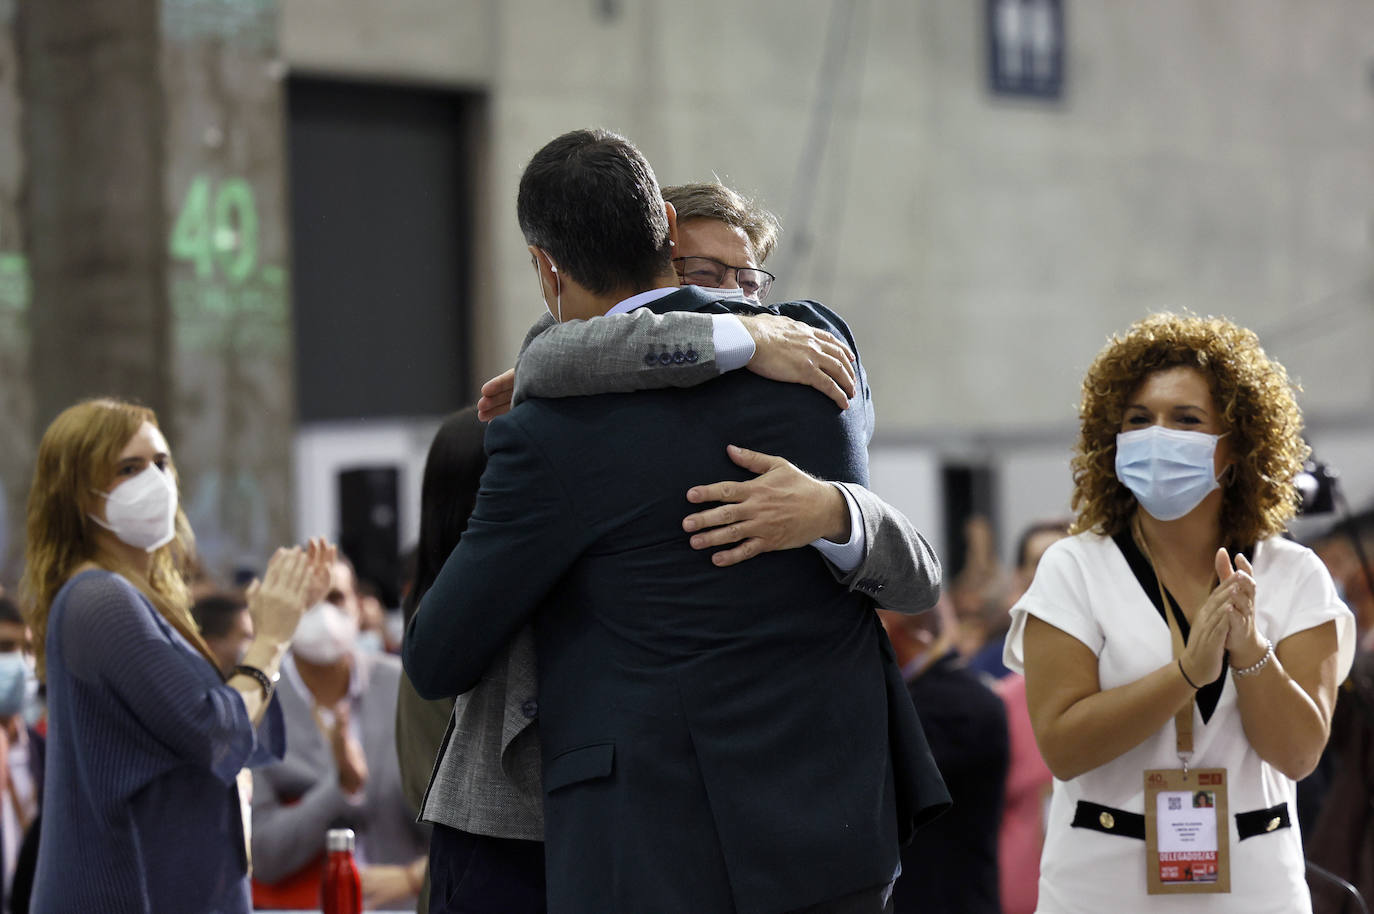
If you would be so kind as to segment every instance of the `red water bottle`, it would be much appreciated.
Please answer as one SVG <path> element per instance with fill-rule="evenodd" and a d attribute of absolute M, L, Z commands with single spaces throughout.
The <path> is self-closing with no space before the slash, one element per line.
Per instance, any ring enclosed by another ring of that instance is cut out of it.
<path fill-rule="evenodd" d="M 322 914 L 362 914 L 362 892 L 360 875 L 354 858 L 355 835 L 352 829 L 330 829 L 327 833 L 327 858 L 323 877 L 321 893 Z"/>

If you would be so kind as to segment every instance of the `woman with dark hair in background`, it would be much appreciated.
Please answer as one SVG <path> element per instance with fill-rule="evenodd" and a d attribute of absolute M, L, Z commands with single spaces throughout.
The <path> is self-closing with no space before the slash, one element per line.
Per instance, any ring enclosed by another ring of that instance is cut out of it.
<path fill-rule="evenodd" d="M 1168 911 L 1292 914 L 1311 910 L 1301 839 L 1294 825 L 1295 783 L 1314 768 L 1328 737 L 1337 685 L 1351 668 L 1355 626 L 1325 567 L 1311 551 L 1280 536 L 1297 507 L 1295 478 L 1307 453 L 1294 391 L 1282 366 L 1265 355 L 1255 334 L 1224 319 L 1158 314 L 1138 322 L 1099 352 L 1082 385 L 1080 434 L 1073 460 L 1075 521 L 1070 535 L 1047 548 L 1028 591 L 1015 606 L 1006 648 L 1007 666 L 1024 669 L 1030 717 L 1041 752 L 1055 777 L 1039 882 L 1039 912 Z M 1227 816 L 1215 815 L 1215 832 L 1229 847 L 1229 893 L 1221 893 L 1220 871 L 1171 864 L 1217 854 L 1217 866 L 1228 863 L 1220 845 L 1204 845 L 1205 819 L 1183 801 L 1189 770 L 1219 769 L 1206 783 L 1225 785 Z M 1159 860 L 1147 877 L 1148 814 L 1164 823 L 1170 809 L 1184 809 L 1173 827 L 1157 826 Z M 1167 897 L 1192 878 L 1214 893 Z"/>
<path fill-rule="evenodd" d="M 416 549 L 414 580 L 402 603 L 407 624 L 462 535 L 475 502 L 485 464 L 484 439 L 485 426 L 478 420 L 475 406 L 453 413 L 439 428 L 428 452 L 422 486 L 419 540 Z M 460 699 L 459 713 L 455 718 L 453 699 L 427 701 L 419 697 L 407 677 L 402 677 L 398 702 L 396 732 L 403 788 L 410 802 L 435 824 L 435 831 L 462 832 L 461 838 L 473 843 L 490 842 L 500 847 L 503 836 L 468 834 L 473 825 L 461 812 L 467 805 L 444 801 L 425 806 L 427 787 L 452 717 L 455 721 L 453 738 L 463 739 L 461 723 L 464 708 L 493 694 L 499 703 L 501 684 L 484 684 Z M 538 818 L 539 800 L 537 789 L 530 802 L 533 818 L 523 826 L 516 823 L 518 837 L 540 838 L 543 824 Z M 502 747 L 473 745 L 470 753 L 479 754 L 500 774 Z M 418 910 L 430 911 L 430 880 L 427 875 Z M 542 854 L 532 860 L 542 887 Z M 481 780 L 480 765 L 472 765 L 472 784 Z M 536 773 L 539 760 L 537 744 L 532 755 Z"/>
<path fill-rule="evenodd" d="M 100 911 L 104 914 L 246 914 L 251 908 L 237 776 L 242 768 L 280 757 L 284 744 L 280 707 L 272 700 L 276 673 L 301 614 L 326 589 L 333 550 L 321 541 L 277 553 L 246 595 L 256 635 L 226 681 L 190 614 L 190 592 L 183 575 L 194 541 L 179 504 L 177 477 L 165 440 L 150 409 L 104 398 L 65 409 L 49 426 L 40 444 L 28 503 L 26 563 L 22 590 L 41 677 L 47 678 L 48 724 L 46 780 L 32 911 L 44 912 Z"/>

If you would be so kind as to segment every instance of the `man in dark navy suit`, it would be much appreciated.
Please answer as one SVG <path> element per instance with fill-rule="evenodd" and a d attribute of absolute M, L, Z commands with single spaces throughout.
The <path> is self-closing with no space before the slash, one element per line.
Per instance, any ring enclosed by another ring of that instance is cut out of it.
<path fill-rule="evenodd" d="M 525 401 L 487 429 L 488 467 L 466 533 L 417 611 L 406 639 L 405 666 L 421 696 L 432 698 L 469 690 L 520 626 L 533 619 L 538 663 L 549 911 L 554 912 L 883 912 L 898 865 L 898 843 L 919 819 L 948 801 L 908 703 L 889 701 L 900 675 L 867 597 L 838 583 L 814 549 L 767 553 L 735 567 L 719 568 L 680 535 L 686 491 L 702 478 L 743 480 L 750 475 L 726 457 L 726 443 L 777 455 L 822 478 L 865 483 L 872 412 L 861 366 L 858 398 L 843 412 L 813 388 L 775 383 L 740 371 L 690 389 Z M 717 296 L 678 285 L 670 260 L 676 214 L 663 201 L 651 168 L 628 141 L 603 131 L 578 131 L 555 139 L 536 154 L 521 179 L 518 212 L 546 304 L 558 320 L 584 319 L 630 309 L 724 311 Z M 847 326 L 819 303 L 793 302 L 767 308 L 732 302 L 728 307 L 773 311 L 828 330 L 855 348 Z"/>

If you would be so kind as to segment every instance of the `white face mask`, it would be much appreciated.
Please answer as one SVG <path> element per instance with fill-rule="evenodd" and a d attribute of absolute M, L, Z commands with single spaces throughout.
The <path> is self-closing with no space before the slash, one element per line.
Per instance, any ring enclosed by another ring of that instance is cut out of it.
<path fill-rule="evenodd" d="M 759 300 L 755 297 L 750 297 L 742 289 L 738 288 L 729 289 L 694 285 L 693 288 L 705 293 L 712 295 L 719 299 L 733 300 L 734 299 L 740 299 L 758 304 Z"/>
<path fill-rule="evenodd" d="M 555 277 L 556 283 L 556 308 L 550 308 L 545 300 L 545 305 L 550 314 L 560 323 L 562 323 L 561 314 L 561 276 L 551 257 L 545 251 L 545 255 L 548 259 L 551 271 Z M 541 284 L 541 298 L 542 296 L 542 282 Z"/>
<path fill-rule="evenodd" d="M 122 542 L 150 553 L 170 542 L 175 537 L 175 521 L 178 501 L 176 487 L 169 472 L 151 464 L 145 470 L 121 484 L 109 493 L 96 492 L 106 498 L 105 522 L 90 514 L 91 520 L 110 531 Z"/>
<path fill-rule="evenodd" d="M 321 602 L 308 609 L 301 618 L 291 644 L 292 651 L 307 662 L 324 666 L 335 663 L 352 650 L 357 639 L 358 632 L 356 620 L 330 602 Z"/>
<path fill-rule="evenodd" d="M 1156 426 L 1118 434 L 1115 467 L 1117 477 L 1135 496 L 1139 504 L 1153 517 L 1162 521 L 1176 520 L 1188 514 L 1212 491 L 1219 488 L 1214 469 L 1214 453 L 1220 436 Z"/>

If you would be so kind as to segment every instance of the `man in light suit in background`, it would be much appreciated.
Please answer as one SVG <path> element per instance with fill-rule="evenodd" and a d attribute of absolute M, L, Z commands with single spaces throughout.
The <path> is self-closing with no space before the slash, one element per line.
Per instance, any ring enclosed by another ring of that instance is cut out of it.
<path fill-rule="evenodd" d="M 681 495 L 706 471 L 743 483 L 721 450 L 727 441 L 745 440 L 827 477 L 863 482 L 872 413 L 865 394 L 842 413 L 812 391 L 737 372 L 691 390 L 528 401 L 487 430 L 491 461 L 469 529 L 416 614 L 406 641 L 406 668 L 422 695 L 455 694 L 478 682 L 497 653 L 527 620 L 535 620 L 551 910 L 881 910 L 895 868 L 897 837 L 946 799 L 932 763 L 890 696 L 895 664 L 865 597 L 838 583 L 813 550 L 778 551 L 726 570 L 663 531 L 681 523 Z M 586 130 L 558 139 L 536 156 L 521 182 L 521 220 L 550 310 L 560 317 L 585 318 L 646 304 L 656 311 L 766 310 L 676 285 L 668 253 L 676 214 L 662 203 L 648 165 L 619 137 Z M 826 329 L 852 343 L 842 321 L 815 303 L 787 303 L 773 310 Z M 629 201 L 629 212 L 608 213 L 607 201 Z"/>

